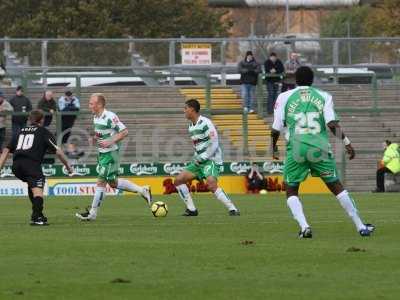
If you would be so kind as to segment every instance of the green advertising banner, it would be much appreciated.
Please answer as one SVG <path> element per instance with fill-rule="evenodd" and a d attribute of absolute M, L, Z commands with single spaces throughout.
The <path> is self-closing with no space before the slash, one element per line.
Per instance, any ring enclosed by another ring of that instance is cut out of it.
<path fill-rule="evenodd" d="M 186 165 L 186 163 L 133 163 L 129 164 L 121 164 L 119 172 L 120 176 L 173 176 L 179 174 Z M 221 175 L 241 175 L 246 173 L 253 162 L 225 162 L 221 167 Z M 279 174 L 283 172 L 283 162 L 279 161 L 266 161 L 264 162 L 255 162 L 259 167 L 261 172 L 268 174 L 272 174 L 276 173 Z M 56 165 L 42 165 L 43 173 L 46 177 L 65 177 L 68 173 L 64 166 Z M 72 166 L 77 176 L 96 177 L 98 173 L 94 164 L 81 164 Z M 14 174 L 12 173 L 11 166 L 5 166 L 0 173 L 0 178 L 13 178 Z"/>

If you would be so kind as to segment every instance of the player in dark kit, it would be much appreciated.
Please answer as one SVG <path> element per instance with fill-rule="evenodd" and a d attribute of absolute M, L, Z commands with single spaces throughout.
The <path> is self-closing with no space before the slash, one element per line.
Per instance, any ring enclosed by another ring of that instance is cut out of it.
<path fill-rule="evenodd" d="M 44 113 L 40 110 L 35 110 L 30 113 L 29 117 L 30 125 L 22 128 L 18 136 L 10 142 L 10 143 L 3 151 L 0 157 L 0 170 L 2 169 L 9 153 L 13 153 L 13 161 L 12 170 L 15 176 L 28 184 L 28 191 L 30 200 L 32 203 L 31 225 L 48 225 L 47 219 L 43 214 L 43 189 L 45 182 L 45 178 L 43 174 L 41 165 L 46 152 L 55 153 L 67 169 L 71 176 L 73 171 L 68 162 L 61 149 L 57 147 L 55 138 L 47 129 L 43 127 L 44 119 Z"/>

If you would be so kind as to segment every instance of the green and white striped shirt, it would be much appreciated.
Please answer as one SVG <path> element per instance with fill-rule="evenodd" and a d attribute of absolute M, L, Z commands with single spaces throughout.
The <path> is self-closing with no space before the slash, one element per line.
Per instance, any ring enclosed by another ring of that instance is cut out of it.
<path fill-rule="evenodd" d="M 218 134 L 216 129 L 214 125 L 211 120 L 203 116 L 199 116 L 199 118 L 195 124 L 190 124 L 188 130 L 195 149 L 194 160 L 201 162 L 208 160 L 212 160 L 217 164 L 223 164 L 222 153 L 220 146 L 219 148 Z"/>
<path fill-rule="evenodd" d="M 104 110 L 100 116 L 95 115 L 93 120 L 94 126 L 95 135 L 98 142 L 102 140 L 111 140 L 112 136 L 120 132 L 127 127 L 121 122 L 116 114 L 110 111 Z M 98 152 L 103 153 L 119 150 L 119 144 L 114 144 L 109 147 L 105 148 L 98 146 Z"/>

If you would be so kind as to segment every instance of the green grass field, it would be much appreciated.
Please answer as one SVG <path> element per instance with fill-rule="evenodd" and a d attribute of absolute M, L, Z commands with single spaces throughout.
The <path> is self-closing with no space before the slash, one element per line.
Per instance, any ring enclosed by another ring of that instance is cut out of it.
<path fill-rule="evenodd" d="M 162 219 L 155 219 L 140 197 L 107 197 L 96 221 L 89 223 L 78 222 L 74 216 L 75 212 L 89 204 L 92 198 L 47 198 L 46 211 L 51 227 L 29 227 L 30 204 L 27 199 L 0 198 L 0 299 L 229 299 L 400 299 L 400 194 L 354 194 L 363 218 L 378 227 L 373 237 L 361 238 L 340 206 L 332 196 L 303 196 L 303 205 L 314 232 L 313 240 L 301 240 L 297 238 L 297 226 L 287 210 L 284 194 L 270 194 L 261 196 L 232 196 L 243 214 L 239 217 L 229 217 L 221 204 L 209 195 L 194 196 L 201 215 L 194 218 L 182 218 L 183 205 L 176 195 L 155 197 L 169 204 L 169 215 Z"/>

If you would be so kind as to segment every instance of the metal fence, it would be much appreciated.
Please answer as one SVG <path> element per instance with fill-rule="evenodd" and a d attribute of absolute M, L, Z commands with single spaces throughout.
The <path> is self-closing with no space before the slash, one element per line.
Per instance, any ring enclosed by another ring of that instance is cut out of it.
<path fill-rule="evenodd" d="M 0 45 L 6 58 L 19 60 L 15 65 L 8 64 L 8 68 L 21 68 L 25 70 L 66 70 L 71 69 L 88 70 L 120 68 L 140 69 L 163 68 L 174 69 L 178 68 L 211 70 L 222 73 L 232 72 L 247 50 L 252 50 L 259 61 L 263 62 L 271 51 L 275 51 L 284 62 L 290 52 L 296 52 L 300 54 L 303 62 L 317 67 L 352 67 L 373 66 L 377 68 L 393 67 L 397 69 L 400 65 L 400 38 L 385 38 L 381 37 L 363 38 L 254 38 L 214 38 L 126 39 L 34 39 L 4 38 L 0 39 Z M 186 43 L 206 43 L 212 46 L 212 64 L 207 66 L 181 66 L 181 46 Z"/>
<path fill-rule="evenodd" d="M 235 161 L 246 161 L 257 157 L 256 151 L 249 146 L 249 129 L 248 114 L 244 113 L 242 109 L 212 109 L 212 98 L 211 91 L 214 86 L 210 74 L 188 73 L 189 77 L 204 80 L 205 100 L 204 114 L 211 116 L 222 115 L 226 114 L 230 115 L 234 114 L 241 115 L 241 122 L 242 146 L 232 150 Z M 399 85 L 395 84 L 390 89 L 386 86 L 379 82 L 376 75 L 371 75 L 364 75 L 370 79 L 367 84 L 363 84 L 362 87 L 365 91 L 368 98 L 373 100 L 368 104 L 361 107 L 354 106 L 340 107 L 336 110 L 340 112 L 363 112 L 373 114 L 377 114 L 385 112 L 400 112 L 400 104 L 394 107 L 386 106 L 382 106 L 380 101 L 388 91 L 392 91 L 388 96 L 394 101 L 400 101 Z M 182 109 L 174 109 L 170 110 L 161 108 L 156 111 L 150 109 L 146 110 L 137 110 L 129 108 L 117 112 L 121 117 L 150 116 L 156 114 L 168 116 L 182 114 Z M 266 92 L 263 75 L 260 75 L 256 94 L 257 112 L 260 118 L 265 118 Z M 183 75 L 179 74 L 157 75 L 151 74 L 145 74 L 141 77 L 168 82 L 175 78 Z M 61 121 L 62 115 L 71 114 L 76 113 L 56 112 L 54 117 L 55 129 L 60 142 L 62 133 L 61 130 Z M 26 73 L 20 79 L 24 82 L 40 77 L 55 78 L 66 76 L 67 75 L 36 74 Z M 337 159 L 340 171 L 344 179 L 346 167 L 346 161 L 344 158 L 342 149 L 337 149 L 340 155 Z M 82 88 L 80 83 L 83 78 L 93 76 L 91 75 L 76 75 L 75 79 L 77 83 L 74 91 L 76 95 L 80 95 Z M 79 119 L 86 118 L 89 120 L 91 114 L 87 109 L 83 108 L 79 113 Z M 259 159 L 260 160 L 271 157 L 271 149 L 265 149 L 265 151 Z M 151 140 L 161 143 L 157 149 L 162 148 L 162 139 L 151 133 Z M 88 136 L 88 132 L 86 128 L 78 128 L 79 134 L 86 138 Z M 374 150 L 362 149 L 357 153 L 374 154 L 378 152 Z M 160 157 L 154 153 L 146 153 L 155 156 L 145 159 L 159 159 Z M 126 155 L 127 161 L 132 161 L 132 156 L 128 151 Z M 184 161 L 190 159 L 189 157 L 181 157 L 177 159 Z M 106 74 L 102 76 L 108 77 L 117 76 L 114 74 Z M 229 138 L 229 132 L 224 135 L 225 140 Z M 226 153 L 233 149 L 224 149 Z M 37 87 L 37 89 L 43 89 L 43 87 Z M 95 152 L 92 148 L 93 156 Z M 353 76 L 349 74 L 347 76 Z"/>

